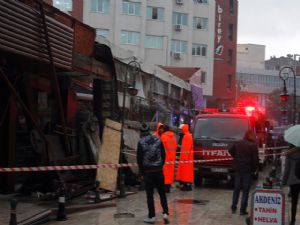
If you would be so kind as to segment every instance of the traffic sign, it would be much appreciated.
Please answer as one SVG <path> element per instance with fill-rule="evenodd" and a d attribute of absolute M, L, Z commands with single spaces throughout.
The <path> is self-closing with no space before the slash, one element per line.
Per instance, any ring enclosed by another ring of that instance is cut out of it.
<path fill-rule="evenodd" d="M 282 225 L 284 224 L 285 202 L 285 197 L 282 191 L 280 190 L 275 189 L 270 190 L 263 189 L 261 190 L 256 190 L 252 195 L 252 208 L 251 217 L 252 225 Z"/>

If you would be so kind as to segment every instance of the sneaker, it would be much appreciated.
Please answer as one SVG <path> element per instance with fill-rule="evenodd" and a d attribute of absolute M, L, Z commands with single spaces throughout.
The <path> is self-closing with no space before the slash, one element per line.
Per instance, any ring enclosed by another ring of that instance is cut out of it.
<path fill-rule="evenodd" d="M 156 220 L 156 218 L 154 217 L 148 218 L 150 217 L 147 218 L 143 220 L 145 223 L 154 224 Z"/>
<path fill-rule="evenodd" d="M 168 214 L 164 213 L 163 215 L 163 219 L 165 224 L 169 224 L 169 219 Z"/>
<path fill-rule="evenodd" d="M 178 184 L 177 183 L 176 188 L 181 189 L 183 186 L 184 185 Z"/>
<path fill-rule="evenodd" d="M 240 215 L 248 215 L 248 212 L 246 211 L 242 211 L 241 210 Z"/>
<path fill-rule="evenodd" d="M 232 210 L 231 208 L 232 214 L 236 214 L 236 209 L 232 208 Z"/>

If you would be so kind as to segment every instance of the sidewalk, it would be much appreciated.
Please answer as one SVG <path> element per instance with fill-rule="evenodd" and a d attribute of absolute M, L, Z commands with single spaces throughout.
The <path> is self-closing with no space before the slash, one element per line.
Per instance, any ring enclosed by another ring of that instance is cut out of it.
<path fill-rule="evenodd" d="M 10 195 L 0 195 L 0 225 L 4 225 L 9 224 L 10 216 L 10 200 L 13 198 L 17 199 L 18 203 L 16 213 L 17 211 L 17 222 L 21 224 L 30 224 L 28 220 L 34 217 L 34 219 L 39 218 L 42 216 L 46 216 L 46 218 L 50 218 L 49 215 L 51 215 L 51 219 L 54 219 L 56 216 L 58 205 L 57 200 L 46 201 L 42 201 L 30 196 Z M 76 198 L 71 199 L 66 202 L 66 214 L 93 209 L 108 207 L 115 207 L 115 202 L 114 200 L 116 196 L 107 197 L 108 194 L 101 194 L 101 202 L 97 203 L 91 202 L 87 199 L 85 195 L 80 196 Z M 23 221 L 26 220 L 26 222 Z"/>
<path fill-rule="evenodd" d="M 13 195 L 0 195 L 0 203 L 1 201 L 0 208 L 0 224 L 3 225 L 9 224 L 10 216 L 10 199 L 14 198 L 17 199 L 18 203 L 17 208 L 17 221 L 21 221 L 30 217 L 36 214 L 40 213 L 46 209 L 48 209 L 46 205 L 41 204 L 41 202 L 37 201 L 30 197 L 16 197 Z"/>

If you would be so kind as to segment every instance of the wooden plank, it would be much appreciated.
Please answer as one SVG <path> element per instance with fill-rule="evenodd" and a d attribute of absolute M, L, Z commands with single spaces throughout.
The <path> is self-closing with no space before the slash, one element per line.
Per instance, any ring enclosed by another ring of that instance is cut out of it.
<path fill-rule="evenodd" d="M 119 160 L 121 141 L 121 124 L 117 122 L 113 121 L 109 119 L 106 119 L 103 134 L 102 143 L 100 149 L 98 164 L 107 163 L 119 164 Z M 113 168 L 98 168 L 97 171 L 97 178 L 100 182 L 100 188 L 112 191 L 116 191 L 117 178 L 118 170 Z"/>

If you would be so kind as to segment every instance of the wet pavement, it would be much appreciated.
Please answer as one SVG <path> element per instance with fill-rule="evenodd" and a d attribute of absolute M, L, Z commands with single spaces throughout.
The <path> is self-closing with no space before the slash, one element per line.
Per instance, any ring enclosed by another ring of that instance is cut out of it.
<path fill-rule="evenodd" d="M 21 196 L 16 197 L 15 195 L 0 195 L 0 224 L 3 225 L 9 224 L 10 214 L 10 201 L 13 197 L 14 198 L 18 199 L 17 212 L 17 218 L 18 222 L 22 221 L 31 217 L 36 214 L 41 213 L 39 212 L 45 211 L 46 208 L 50 206 L 48 205 L 50 204 L 44 205 L 38 201 L 31 198 L 25 197 L 19 197 Z"/>
<path fill-rule="evenodd" d="M 199 224 L 204 225 L 238 225 L 245 224 L 246 216 L 241 216 L 238 214 L 232 214 L 230 208 L 232 194 L 232 190 L 221 185 L 207 185 L 200 188 L 194 188 L 194 190 L 189 192 L 184 192 L 172 187 L 171 193 L 168 196 L 170 219 L 170 224 L 187 225 Z M 105 208 L 69 215 L 67 221 L 61 222 L 52 221 L 46 224 L 51 225 L 56 224 L 85 225 L 125 225 L 144 224 L 143 219 L 147 217 L 147 209 L 145 192 L 141 191 L 136 194 L 127 197 L 123 199 L 119 199 L 115 200 L 118 206 L 110 208 Z M 157 220 L 155 224 L 164 224 L 158 195 L 156 193 L 155 198 L 156 218 Z M 289 202 L 287 202 L 287 212 L 289 211 Z M 286 217 L 290 217 L 287 213 Z"/>
<path fill-rule="evenodd" d="M 206 180 L 203 187 L 197 188 L 193 188 L 193 191 L 187 192 L 181 191 L 175 187 L 171 188 L 171 193 L 167 194 L 168 198 L 170 218 L 170 224 L 187 225 L 199 224 L 204 225 L 245 225 L 246 216 L 241 216 L 238 214 L 232 214 L 230 209 L 232 194 L 232 189 L 225 183 L 218 183 Z M 116 204 L 116 206 L 103 208 L 92 210 L 83 210 L 80 212 L 67 215 L 67 221 L 57 221 L 53 220 L 45 224 L 50 225 L 54 225 L 58 224 L 65 225 L 125 225 L 145 224 L 142 220 L 147 217 L 146 195 L 144 191 L 137 191 L 136 194 L 129 195 L 125 198 L 119 198 L 108 201 Z M 33 201 L 25 198 L 19 198 L 17 214 L 18 221 L 26 218 L 50 207 L 56 207 L 57 203 Z M 0 225 L 8 224 L 9 218 L 9 200 L 12 196 L 0 196 Z M 157 220 L 155 224 L 163 224 L 162 211 L 157 193 L 155 193 L 155 200 L 156 216 Z M 81 198 L 77 198 L 67 202 L 67 206 L 82 204 L 88 204 L 83 195 Z M 287 225 L 290 217 L 290 198 L 286 197 L 286 212 L 285 216 Z M 300 221 L 300 206 L 298 206 L 297 221 Z M 265 171 L 257 182 L 261 183 L 264 178 Z M 287 196 L 288 189 L 284 187 L 284 192 Z M 249 205 L 248 210 L 250 213 L 250 208 L 251 198 L 249 198 Z M 256 184 L 254 184 L 252 190 L 253 192 Z"/>

